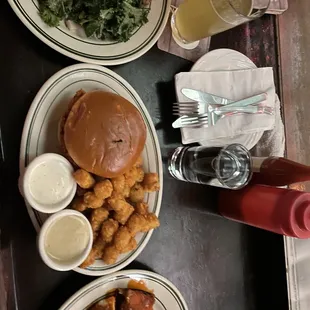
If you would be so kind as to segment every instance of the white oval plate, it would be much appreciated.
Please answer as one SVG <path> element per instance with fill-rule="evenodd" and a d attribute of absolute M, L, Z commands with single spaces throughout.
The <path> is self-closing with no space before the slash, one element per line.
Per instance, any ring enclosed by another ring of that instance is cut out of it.
<path fill-rule="evenodd" d="M 184 299 L 176 287 L 169 281 L 163 277 L 155 273 L 142 270 L 129 270 L 127 271 L 122 271 L 106 276 L 100 278 L 92 282 L 81 289 L 62 305 L 59 310 L 67 310 L 88 309 L 91 305 L 100 300 L 108 293 L 117 288 L 127 288 L 129 280 L 144 281 L 148 289 L 153 290 L 156 299 L 154 307 L 154 310 L 189 310 Z"/>
<path fill-rule="evenodd" d="M 248 57 L 241 53 L 234 50 L 228 49 L 217 49 L 206 54 L 199 59 L 192 67 L 191 72 L 200 71 L 208 72 L 217 71 L 227 71 L 249 69 L 253 69 L 257 68 L 256 66 Z M 225 138 L 210 140 L 199 142 L 201 145 L 209 147 L 222 146 L 234 143 L 238 143 L 244 145 L 248 150 L 252 149 L 256 145 L 263 135 L 263 131 L 248 134 L 233 136 Z"/>
<path fill-rule="evenodd" d="M 171 0 L 153 0 L 150 6 L 150 11 L 148 17 L 148 22 L 137 30 L 127 42 L 110 42 L 84 38 L 78 36 L 69 31 L 63 22 L 58 27 L 54 28 L 49 27 L 42 21 L 38 13 L 38 4 L 36 0 L 8 0 L 12 8 L 17 15 L 27 28 L 41 40 L 52 48 L 65 55 L 81 62 L 93 63 L 103 65 L 116 65 L 125 63 L 133 60 L 139 57 L 148 51 L 157 41 L 163 31 L 169 16 Z"/>
<path fill-rule="evenodd" d="M 148 194 L 146 198 L 150 211 L 158 215 L 160 210 L 162 195 L 162 162 L 159 144 L 155 129 L 150 116 L 140 97 L 130 85 L 122 78 L 112 71 L 100 66 L 85 64 L 78 64 L 66 68 L 60 71 L 50 78 L 42 87 L 36 96 L 29 110 L 24 126 L 21 143 L 20 156 L 20 173 L 22 176 L 26 166 L 37 156 L 44 153 L 61 153 L 58 137 L 58 125 L 61 117 L 67 109 L 68 102 L 79 89 L 83 89 L 87 91 L 98 89 L 112 92 L 124 97 L 136 106 L 139 110 L 145 122 L 147 129 L 147 136 L 146 143 L 143 154 L 144 167 L 145 171 L 158 173 L 160 181 L 161 188 L 159 192 Z M 144 248 L 151 237 L 152 231 L 151 232 L 138 234 L 136 238 L 138 246 L 136 250 L 120 256 L 116 263 L 112 265 L 105 265 L 101 260 L 97 260 L 95 264 L 85 269 L 77 268 L 76 271 L 84 274 L 98 276 L 107 274 L 122 269 L 135 259 Z M 28 211 L 34 226 L 38 232 L 48 215 L 37 211 L 33 209 L 26 203 Z"/>

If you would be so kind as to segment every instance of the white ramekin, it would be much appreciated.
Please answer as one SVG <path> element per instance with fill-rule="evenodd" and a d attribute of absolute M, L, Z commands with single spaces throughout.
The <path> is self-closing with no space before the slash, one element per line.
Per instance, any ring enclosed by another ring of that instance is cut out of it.
<path fill-rule="evenodd" d="M 68 271 L 73 269 L 79 266 L 86 259 L 92 248 L 93 239 L 93 235 L 91 226 L 87 218 L 81 213 L 77 211 L 66 209 L 68 210 L 63 210 L 52 215 L 46 220 L 41 228 L 38 236 L 38 240 L 37 244 L 40 255 L 45 264 L 51 268 L 58 271 Z M 56 261 L 51 258 L 47 253 L 45 249 L 45 239 L 47 235 L 50 225 L 54 223 L 61 218 L 65 217 L 68 216 L 77 216 L 81 218 L 86 223 L 89 236 L 89 241 L 86 247 L 81 256 L 77 258 L 73 261 L 67 262 Z"/>
<path fill-rule="evenodd" d="M 58 154 L 51 153 L 47 153 L 37 157 L 28 165 L 22 178 L 22 193 L 27 202 L 31 205 L 31 207 L 41 212 L 46 213 L 54 213 L 61 210 L 66 208 L 74 198 L 76 191 L 77 185 L 73 177 L 72 174 L 74 170 L 72 166 L 68 160 L 62 156 Z M 50 161 L 54 161 L 61 162 L 63 167 L 67 170 L 67 174 L 71 175 L 72 177 L 69 183 L 70 188 L 68 190 L 68 195 L 61 201 L 52 205 L 50 204 L 43 204 L 38 202 L 32 195 L 30 189 L 30 180 L 32 172 L 36 169 L 36 167 L 40 165 L 45 162 L 49 162 Z"/>

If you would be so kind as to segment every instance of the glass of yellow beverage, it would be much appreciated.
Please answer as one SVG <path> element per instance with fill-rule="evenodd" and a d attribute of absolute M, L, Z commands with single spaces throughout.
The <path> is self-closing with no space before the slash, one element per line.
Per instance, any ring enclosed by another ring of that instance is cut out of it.
<path fill-rule="evenodd" d="M 227 30 L 244 23 L 260 17 L 265 13 L 269 6 L 271 0 L 185 0 L 176 10 L 173 14 L 171 21 L 173 35 L 177 43 L 188 44 Z"/>

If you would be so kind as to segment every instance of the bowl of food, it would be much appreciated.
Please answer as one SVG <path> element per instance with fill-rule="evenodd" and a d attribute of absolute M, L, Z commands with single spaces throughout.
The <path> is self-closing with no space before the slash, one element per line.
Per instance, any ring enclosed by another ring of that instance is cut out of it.
<path fill-rule="evenodd" d="M 29 29 L 46 44 L 58 51 L 81 62 L 93 63 L 103 65 L 116 65 L 131 61 L 139 57 L 150 49 L 157 41 L 163 31 L 168 19 L 170 11 L 170 0 L 128 0 L 108 1 L 78 0 L 74 1 L 66 0 L 43 0 L 33 1 L 9 0 L 11 7 L 25 25 Z"/>
<path fill-rule="evenodd" d="M 91 227 L 86 217 L 79 212 L 72 210 L 64 210 L 51 215 L 41 228 L 38 238 L 38 247 L 40 255 L 45 264 L 54 270 L 63 271 L 71 270 L 79 266 L 84 261 L 91 251 L 93 240 L 93 236 Z"/>
<path fill-rule="evenodd" d="M 28 166 L 22 179 L 22 192 L 25 198 L 32 208 L 44 213 L 54 213 L 66 208 L 72 201 L 75 195 L 77 186 L 72 174 L 73 172 L 73 168 L 69 161 L 61 155 L 52 153 L 46 153 L 35 158 Z"/>
<path fill-rule="evenodd" d="M 99 278 L 82 288 L 71 297 L 61 306 L 60 310 L 72 310 L 76 309 L 99 310 L 123 310 L 127 309 L 136 310 L 188 310 L 187 304 L 179 290 L 167 279 L 162 276 L 155 273 L 143 270 L 124 270 Z"/>
<path fill-rule="evenodd" d="M 156 215 L 148 211 L 148 206 L 144 201 L 145 193 L 158 191 L 160 187 L 158 175 L 154 173 L 145 173 L 143 168 L 141 155 L 146 141 L 146 126 L 140 113 L 136 107 L 123 97 L 109 92 L 99 90 L 88 92 L 80 89 L 72 99 L 62 119 L 60 133 L 60 142 L 63 148 L 63 152 L 76 168 L 73 175 L 78 187 L 77 195 L 72 204 L 72 208 L 80 212 L 89 213 L 89 219 L 93 231 L 94 243 L 89 255 L 80 267 L 86 268 L 94 264 L 96 259 L 101 259 L 106 265 L 114 265 L 121 254 L 125 254 L 137 248 L 137 242 L 135 237 L 138 233 L 147 232 L 159 226 L 159 221 Z"/>
<path fill-rule="evenodd" d="M 30 109 L 25 123 L 21 148 L 21 174 L 36 157 L 43 153 L 54 151 L 65 157 L 73 165 L 72 176 L 77 189 L 74 198 L 68 208 L 79 212 L 88 219 L 92 229 L 93 239 L 92 248 L 88 256 L 75 270 L 88 275 L 103 275 L 122 269 L 137 257 L 150 239 L 153 229 L 159 226 L 158 214 L 160 209 L 162 193 L 162 165 L 159 146 L 153 124 L 141 100 L 128 83 L 109 70 L 92 65 L 76 65 L 63 70 L 52 77 L 40 90 Z M 38 232 L 48 216 L 34 209 L 26 202 L 27 209 Z M 97 87 L 100 85 L 109 85 L 107 89 Z"/>

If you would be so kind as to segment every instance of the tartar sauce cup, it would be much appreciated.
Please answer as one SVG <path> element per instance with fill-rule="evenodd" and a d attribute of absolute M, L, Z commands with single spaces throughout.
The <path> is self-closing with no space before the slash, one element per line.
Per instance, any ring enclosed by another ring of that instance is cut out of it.
<path fill-rule="evenodd" d="M 41 257 L 45 264 L 51 268 L 58 271 L 66 271 L 71 270 L 79 266 L 86 259 L 92 248 L 93 238 L 92 228 L 87 218 L 81 213 L 77 211 L 66 209 L 68 210 L 63 210 L 52 215 L 45 221 L 39 233 L 37 245 Z"/>
<path fill-rule="evenodd" d="M 31 207 L 43 213 L 54 213 L 67 207 L 75 196 L 77 185 L 73 177 L 73 167 L 67 159 L 60 155 L 52 153 L 46 153 L 35 158 L 26 168 L 22 181 L 22 190 L 24 197 Z"/>

